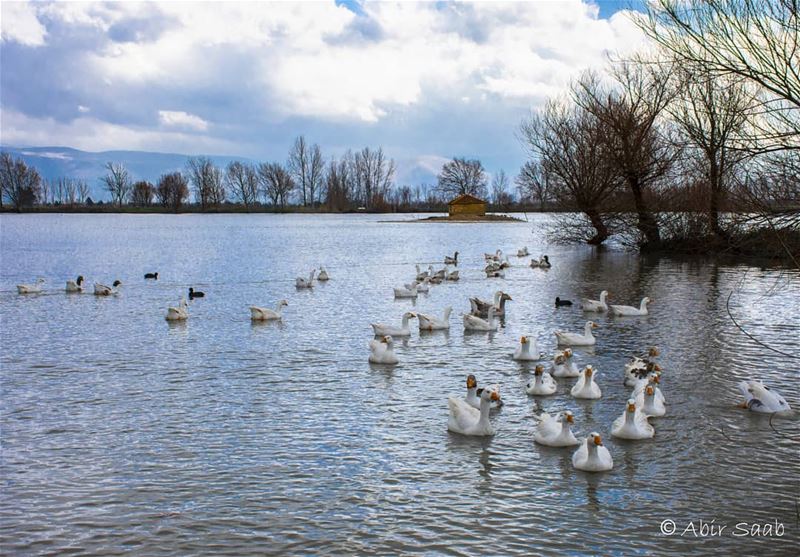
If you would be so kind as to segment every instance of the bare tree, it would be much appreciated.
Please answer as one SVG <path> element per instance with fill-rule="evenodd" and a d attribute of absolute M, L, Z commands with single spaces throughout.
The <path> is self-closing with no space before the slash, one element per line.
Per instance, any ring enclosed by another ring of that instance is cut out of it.
<path fill-rule="evenodd" d="M 206 210 L 209 206 L 215 206 L 221 204 L 224 200 L 224 190 L 222 184 L 222 172 L 212 161 L 209 157 L 200 156 L 198 157 L 190 157 L 187 161 L 187 171 L 189 180 L 194 190 L 195 198 L 200 205 L 202 210 Z"/>
<path fill-rule="evenodd" d="M 145 207 L 151 206 L 157 189 L 150 183 L 146 181 L 138 181 L 132 185 L 131 202 L 134 206 Z M 164 201 L 168 201 L 169 196 L 166 191 L 164 192 L 165 198 L 161 201 L 164 205 Z M 162 197 L 160 192 L 159 193 L 160 201 Z"/>
<path fill-rule="evenodd" d="M 646 3 L 647 17 L 633 17 L 635 21 L 654 42 L 683 63 L 703 65 L 711 76 L 735 75 L 757 86 L 766 92 L 763 109 L 766 125 L 761 138 L 762 150 L 800 149 L 800 48 L 800 2 L 795 0 L 654 0 Z"/>
<path fill-rule="evenodd" d="M 7 199 L 17 211 L 21 211 L 23 207 L 30 207 L 41 197 L 42 180 L 37 170 L 32 167 L 28 167 L 22 159 L 14 159 L 10 153 L 4 152 L 0 156 L 0 207 L 2 207 L 2 198 Z"/>
<path fill-rule="evenodd" d="M 324 183 L 325 185 L 325 203 L 330 209 L 339 210 L 344 210 L 350 207 L 353 199 L 355 189 L 353 159 L 352 153 L 349 150 L 340 160 L 331 159 L 328 165 Z"/>
<path fill-rule="evenodd" d="M 495 173 L 492 179 L 492 200 L 495 205 L 499 206 L 508 204 L 509 200 L 509 194 L 508 190 L 509 184 L 509 180 L 504 170 L 502 169 Z"/>
<path fill-rule="evenodd" d="M 444 164 L 438 176 L 438 189 L 441 194 L 451 198 L 459 195 L 468 194 L 485 199 L 487 191 L 487 178 L 482 163 L 478 160 L 469 160 L 457 157 Z"/>
<path fill-rule="evenodd" d="M 89 197 L 89 193 L 90 191 L 88 183 L 84 180 L 77 180 L 76 184 L 77 192 L 79 203 L 84 204 L 86 203 Z"/>
<path fill-rule="evenodd" d="M 309 147 L 303 135 L 297 137 L 290 151 L 287 166 L 290 172 L 295 179 L 301 193 L 303 206 L 314 206 L 323 179 L 324 163 L 319 145 L 315 144 Z"/>
<path fill-rule="evenodd" d="M 573 97 L 579 106 L 593 115 L 604 126 L 605 132 L 600 138 L 606 142 L 608 155 L 627 185 L 632 196 L 638 220 L 637 226 L 643 238 L 642 248 L 657 248 L 661 241 L 658 222 L 647 203 L 646 192 L 670 170 L 675 154 L 658 129 L 658 119 L 672 98 L 672 90 L 669 85 L 669 69 L 656 64 L 645 64 L 639 61 L 622 61 L 613 65 L 612 72 L 619 86 L 611 90 L 605 90 L 596 74 L 587 71 L 577 83 L 573 84 Z"/>
<path fill-rule="evenodd" d="M 384 201 L 391 187 L 395 171 L 395 164 L 393 159 L 387 159 L 381 147 L 376 150 L 365 147 L 354 155 L 352 172 L 356 194 L 363 206 L 369 209 L 379 207 Z"/>
<path fill-rule="evenodd" d="M 741 149 L 748 121 L 756 104 L 756 97 L 745 85 L 742 78 L 734 76 L 714 76 L 704 64 L 691 64 L 687 62 L 681 65 L 674 73 L 680 93 L 668 110 L 698 154 L 708 197 L 706 208 L 709 228 L 719 239 L 727 239 L 728 235 L 720 225 L 719 214 L 724 197 L 735 177 L 734 173 L 738 164 L 745 159 L 746 153 Z"/>
<path fill-rule="evenodd" d="M 258 174 L 252 165 L 246 164 L 239 161 L 234 161 L 229 163 L 226 169 L 226 181 L 228 188 L 232 191 L 234 198 L 241 202 L 248 209 L 256 202 L 258 194 Z"/>
<path fill-rule="evenodd" d="M 521 201 L 529 200 L 538 202 L 539 211 L 544 211 L 546 203 L 550 200 L 550 193 L 549 178 L 542 165 L 536 160 L 530 160 L 525 162 L 515 180 L 517 185 Z"/>
<path fill-rule="evenodd" d="M 162 175 L 156 187 L 156 194 L 162 206 L 167 207 L 175 212 L 179 211 L 181 206 L 188 197 L 189 193 L 188 182 L 181 172 L 175 172 L 168 174 Z"/>
<path fill-rule="evenodd" d="M 285 208 L 287 202 L 291 194 L 294 190 L 296 186 L 289 172 L 280 164 L 276 163 L 263 163 L 258 166 L 258 176 L 264 196 L 270 200 L 275 207 L 280 206 L 281 209 Z"/>
<path fill-rule="evenodd" d="M 104 184 L 105 188 L 111 195 L 113 200 L 121 207 L 129 193 L 131 188 L 131 180 L 128 171 L 122 164 L 118 163 L 109 162 L 103 167 L 107 170 L 107 174 L 101 178 L 101 182 Z"/>
<path fill-rule="evenodd" d="M 579 209 L 587 218 L 592 231 L 570 227 L 562 228 L 562 239 L 579 239 L 593 245 L 602 244 L 611 234 L 604 212 L 612 195 L 619 185 L 620 177 L 614 165 L 609 163 L 607 142 L 603 141 L 604 127 L 597 118 L 584 109 L 551 99 L 541 111 L 521 124 L 521 138 L 531 153 L 539 160 L 544 172 L 550 177 L 550 188 L 555 201 L 564 209 Z"/>

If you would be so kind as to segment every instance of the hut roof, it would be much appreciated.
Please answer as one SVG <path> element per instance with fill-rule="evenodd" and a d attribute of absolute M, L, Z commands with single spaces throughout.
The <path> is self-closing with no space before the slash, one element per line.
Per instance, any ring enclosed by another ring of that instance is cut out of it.
<path fill-rule="evenodd" d="M 478 204 L 485 204 L 485 201 L 469 194 L 463 194 L 450 201 L 448 205 L 455 205 Z"/>

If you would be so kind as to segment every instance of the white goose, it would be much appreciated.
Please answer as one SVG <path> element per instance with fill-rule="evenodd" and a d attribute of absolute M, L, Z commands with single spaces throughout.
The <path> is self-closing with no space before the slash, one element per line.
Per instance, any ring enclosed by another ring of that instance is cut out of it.
<path fill-rule="evenodd" d="M 584 369 L 578 380 L 572 388 L 571 390 L 571 394 L 574 398 L 585 399 L 599 399 L 602 395 L 601 390 L 594 380 L 594 371 L 591 365 L 587 365 Z"/>
<path fill-rule="evenodd" d="M 565 378 L 578 377 L 580 374 L 578 367 L 572 359 L 573 355 L 573 351 L 569 348 L 566 349 L 555 354 L 553 362 L 551 375 L 554 377 Z"/>
<path fill-rule="evenodd" d="M 484 389 L 479 389 L 477 385 L 477 381 L 474 375 L 470 374 L 467 378 L 467 393 L 464 399 L 472 408 L 480 409 L 480 397 Z M 501 398 L 491 401 L 490 409 L 496 409 L 503 406 L 503 402 Z M 499 397 L 499 385 L 494 385 L 490 390 L 497 392 L 498 396 Z"/>
<path fill-rule="evenodd" d="M 513 360 L 524 361 L 533 361 L 541 359 L 541 355 L 535 338 L 528 336 L 522 336 L 520 339 L 520 343 L 517 347 L 512 356 Z"/>
<path fill-rule="evenodd" d="M 186 300 L 182 297 L 177 307 L 169 307 L 166 314 L 165 319 L 168 321 L 183 321 L 188 319 L 189 315 L 188 310 L 188 306 Z"/>
<path fill-rule="evenodd" d="M 447 281 L 458 281 L 460 277 L 459 276 L 459 270 L 455 270 L 451 272 L 446 272 L 445 275 L 444 279 Z"/>
<path fill-rule="evenodd" d="M 409 325 L 409 319 L 417 317 L 417 314 L 413 312 L 405 312 L 402 317 L 402 322 L 400 327 L 381 324 L 371 324 L 372 327 L 376 336 L 384 336 L 389 335 L 395 337 L 406 337 L 411 335 L 411 331 Z"/>
<path fill-rule="evenodd" d="M 761 381 L 751 380 L 739 382 L 738 386 L 745 399 L 741 406 L 754 412 L 765 413 L 779 413 L 790 412 L 791 408 L 783 396 L 766 386 Z"/>
<path fill-rule="evenodd" d="M 556 382 L 549 373 L 544 371 L 544 366 L 540 364 L 536 366 L 533 379 L 526 384 L 526 393 L 530 395 L 547 396 L 554 394 L 556 392 L 557 386 Z"/>
<path fill-rule="evenodd" d="M 419 293 L 428 293 L 430 289 L 430 279 L 426 276 L 422 281 L 416 280 L 410 284 L 411 286 L 416 288 Z"/>
<path fill-rule="evenodd" d="M 633 306 L 617 305 L 610 305 L 610 314 L 617 316 L 644 316 L 648 315 L 647 304 L 652 300 L 648 297 L 644 297 L 641 301 L 639 309 Z"/>
<path fill-rule="evenodd" d="M 448 399 L 449 412 L 448 427 L 449 431 L 465 435 L 478 436 L 484 436 L 493 435 L 495 431 L 489 420 L 489 415 L 491 402 L 500 400 L 499 394 L 495 390 L 484 389 L 480 396 L 480 410 L 474 408 L 463 399 L 452 397 Z"/>
<path fill-rule="evenodd" d="M 494 323 L 495 315 L 495 310 L 493 307 L 488 310 L 488 316 L 486 320 L 470 314 L 465 314 L 463 317 L 464 326 L 465 330 L 476 331 L 496 331 L 498 326 Z"/>
<path fill-rule="evenodd" d="M 84 289 L 83 285 L 84 277 L 79 275 L 75 281 L 71 280 L 66 281 L 66 285 L 65 290 L 68 293 L 82 293 Z"/>
<path fill-rule="evenodd" d="M 251 320 L 257 321 L 270 320 L 281 320 L 283 316 L 281 312 L 282 308 L 288 306 L 288 302 L 284 298 L 283 300 L 278 301 L 274 310 L 267 308 L 255 306 L 250 306 L 251 316 Z"/>
<path fill-rule="evenodd" d="M 108 296 L 118 293 L 118 287 L 122 284 L 120 280 L 115 280 L 111 287 L 103 284 L 98 283 L 94 283 L 94 295 L 101 296 Z"/>
<path fill-rule="evenodd" d="M 598 327 L 598 325 L 591 321 L 587 321 L 585 325 L 584 334 L 570 333 L 569 332 L 555 331 L 554 333 L 557 339 L 559 345 L 586 346 L 591 346 L 596 344 L 596 340 L 592 333 L 592 329 Z"/>
<path fill-rule="evenodd" d="M 608 291 L 604 290 L 600 293 L 600 300 L 594 300 L 586 298 L 582 298 L 581 302 L 581 306 L 583 311 L 592 312 L 604 312 L 608 311 L 608 304 L 606 303 L 606 299 L 608 295 Z"/>
<path fill-rule="evenodd" d="M 654 396 L 658 404 L 666 404 L 665 398 L 659 386 L 660 382 L 660 373 L 654 372 L 648 375 L 643 379 L 638 380 L 633 388 L 630 398 L 636 399 L 645 391 L 648 386 L 652 386 L 654 390 Z"/>
<path fill-rule="evenodd" d="M 529 255 L 529 252 L 527 246 L 525 246 L 517 251 L 517 257 L 525 257 Z"/>
<path fill-rule="evenodd" d="M 666 413 L 666 408 L 663 402 L 655 396 L 655 388 L 651 384 L 645 387 L 644 391 L 638 394 L 635 400 L 636 406 L 640 408 L 647 417 L 663 417 Z"/>
<path fill-rule="evenodd" d="M 308 280 L 301 277 L 297 277 L 295 284 L 296 288 L 300 289 L 307 288 L 312 288 L 315 274 L 317 270 L 312 270 L 309 275 Z"/>
<path fill-rule="evenodd" d="M 564 447 L 578 445 L 579 441 L 575 437 L 570 428 L 574 421 L 573 414 L 569 411 L 565 411 L 561 417 L 561 423 L 555 418 L 546 412 L 539 416 L 538 420 L 537 430 L 534 437 L 534 441 L 539 444 L 552 447 Z"/>
<path fill-rule="evenodd" d="M 21 284 L 17 285 L 17 289 L 19 294 L 27 294 L 42 293 L 42 286 L 45 282 L 46 279 L 40 278 L 33 284 Z"/>
<path fill-rule="evenodd" d="M 317 278 L 318 281 L 328 281 L 330 277 L 329 276 L 325 267 L 321 265 Z"/>
<path fill-rule="evenodd" d="M 369 345 L 371 352 L 369 359 L 369 363 L 393 365 L 397 364 L 399 361 L 393 349 L 393 340 L 391 336 L 385 336 L 379 340 L 370 340 Z"/>
<path fill-rule="evenodd" d="M 607 448 L 603 446 L 601 437 L 598 433 L 592 432 L 587 437 L 584 443 L 577 449 L 572 458 L 573 468 L 588 472 L 597 472 L 608 471 L 613 468 L 613 460 L 611 455 Z"/>
<path fill-rule="evenodd" d="M 444 309 L 443 317 L 441 319 L 421 313 L 417 313 L 419 327 L 420 331 L 449 330 L 450 326 L 449 318 L 453 308 L 449 306 Z"/>
<path fill-rule="evenodd" d="M 416 298 L 418 295 L 418 290 L 415 284 L 407 284 L 402 287 L 397 287 L 393 288 L 395 298 Z"/>
<path fill-rule="evenodd" d="M 419 264 L 415 264 L 416 272 L 417 272 L 416 279 L 419 282 L 423 281 L 424 279 L 429 278 L 430 274 L 428 271 L 421 271 Z"/>
<path fill-rule="evenodd" d="M 498 248 L 494 254 L 486 253 L 484 253 L 484 257 L 486 262 L 495 261 L 495 262 L 499 262 L 501 258 L 502 252 L 503 251 L 499 249 Z"/>
<path fill-rule="evenodd" d="M 655 433 L 653 426 L 649 423 L 647 417 L 636 405 L 635 400 L 629 398 L 625 412 L 612 423 L 612 436 L 619 438 L 633 440 L 647 439 L 653 437 Z"/>

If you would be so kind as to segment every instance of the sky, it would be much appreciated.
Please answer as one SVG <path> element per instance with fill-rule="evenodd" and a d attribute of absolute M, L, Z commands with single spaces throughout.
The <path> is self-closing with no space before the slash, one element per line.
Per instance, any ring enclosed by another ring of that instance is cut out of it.
<path fill-rule="evenodd" d="M 89 151 L 128 150 L 241 156 L 260 161 L 283 161 L 296 135 L 320 145 L 325 156 L 340 156 L 347 148 L 380 147 L 398 163 L 397 183 L 412 183 L 437 172 L 445 160 L 458 156 L 481 159 L 490 174 L 502 169 L 513 177 L 528 156 L 517 135 L 520 122 L 552 96 L 563 93 L 568 82 L 586 68 L 602 68 L 609 54 L 630 52 L 644 45 L 644 38 L 628 16 L 631 2 L 565 0 L 561 1 L 452 3 L 331 2 L 227 3 L 153 2 L 142 3 L 0 2 L 0 144 L 18 146 L 65 146 Z"/>

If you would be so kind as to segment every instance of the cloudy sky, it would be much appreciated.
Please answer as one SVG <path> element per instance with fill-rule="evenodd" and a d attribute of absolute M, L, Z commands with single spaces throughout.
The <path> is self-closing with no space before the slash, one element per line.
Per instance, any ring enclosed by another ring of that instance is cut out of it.
<path fill-rule="evenodd" d="M 176 2 L 128 3 L 2 2 L 0 61 L 0 143 L 15 146 L 66 146 L 91 151 L 119 149 L 242 156 L 260 160 L 283 160 L 296 134 L 320 144 L 325 155 L 338 155 L 350 147 L 380 146 L 399 162 L 399 181 L 413 181 L 420 168 L 436 173 L 444 160 L 454 156 L 480 157 L 491 172 L 502 168 L 514 175 L 526 156 L 516 137 L 519 121 L 586 67 L 601 67 L 609 53 L 636 49 L 644 41 L 623 8 L 632 2 L 563 0 L 516 3 L 396 3 L 372 2 L 198 3 Z"/>

